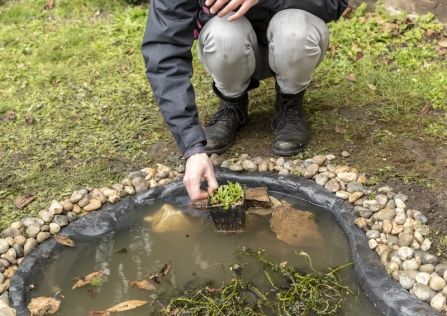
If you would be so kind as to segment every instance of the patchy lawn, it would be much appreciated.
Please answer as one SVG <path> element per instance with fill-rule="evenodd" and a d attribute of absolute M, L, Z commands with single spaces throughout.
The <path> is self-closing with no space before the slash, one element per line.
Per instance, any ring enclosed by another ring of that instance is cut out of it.
<path fill-rule="evenodd" d="M 86 0 L 75 1 L 59 0 L 50 9 L 43 0 L 9 1 L 0 6 L 0 200 L 0 229 L 5 228 L 10 222 L 26 215 L 35 215 L 53 199 L 62 199 L 81 187 L 111 185 L 125 177 L 128 172 L 164 161 L 177 149 L 160 115 L 144 73 L 144 65 L 140 49 L 147 13 L 146 6 L 128 6 L 124 1 Z M 300 157 L 331 153 L 338 154 L 343 150 L 351 151 L 351 156 L 343 161 L 367 173 L 371 185 L 389 183 L 414 198 L 413 207 L 425 212 L 430 218 L 439 220 L 446 209 L 447 149 L 447 62 L 447 32 L 428 15 L 413 21 L 403 15 L 390 17 L 379 4 L 376 13 L 366 13 L 363 6 L 339 22 L 330 24 L 331 45 L 325 60 L 318 68 L 306 95 L 306 108 L 310 130 L 310 144 Z M 252 156 L 274 156 L 271 147 L 274 132 L 270 130 L 270 121 L 273 114 L 274 88 L 272 79 L 263 81 L 259 89 L 250 93 L 250 122 L 240 132 L 234 145 L 225 156 L 247 153 Z M 218 99 L 212 94 L 211 79 L 195 57 L 195 72 L 192 80 L 195 87 L 201 120 L 204 124 L 213 115 Z M 14 205 L 15 198 L 36 194 L 36 199 L 20 211 Z"/>

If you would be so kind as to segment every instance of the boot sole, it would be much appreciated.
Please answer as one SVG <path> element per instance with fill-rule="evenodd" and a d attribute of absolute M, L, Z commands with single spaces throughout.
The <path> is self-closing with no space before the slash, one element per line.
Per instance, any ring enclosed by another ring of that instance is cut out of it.
<path fill-rule="evenodd" d="M 234 139 L 230 144 L 221 149 L 215 150 L 206 150 L 206 147 L 205 149 L 205 153 L 209 156 L 213 155 L 211 154 L 215 154 L 219 155 L 222 154 L 228 150 L 234 143 Z"/>
<path fill-rule="evenodd" d="M 274 154 L 281 156 L 292 156 L 296 155 L 301 152 L 306 148 L 304 147 L 303 147 L 299 149 L 291 151 L 284 151 L 278 150 L 272 147 Z"/>

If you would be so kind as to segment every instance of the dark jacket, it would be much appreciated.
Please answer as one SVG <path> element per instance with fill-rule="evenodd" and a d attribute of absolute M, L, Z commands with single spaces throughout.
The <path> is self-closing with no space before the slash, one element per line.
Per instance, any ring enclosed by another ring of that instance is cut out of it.
<path fill-rule="evenodd" d="M 199 122 L 193 86 L 190 81 L 193 73 L 191 47 L 199 29 L 211 18 L 203 4 L 205 0 L 151 0 L 149 14 L 142 46 L 142 51 L 146 65 L 146 74 L 162 114 L 182 153 L 191 146 L 197 143 L 206 141 L 205 135 Z M 270 19 L 275 13 L 285 9 L 295 8 L 304 10 L 317 16 L 326 22 L 338 19 L 347 7 L 347 0 L 258 0 L 260 1 L 245 14 L 251 23 L 262 46 L 267 45 L 266 32 Z"/>

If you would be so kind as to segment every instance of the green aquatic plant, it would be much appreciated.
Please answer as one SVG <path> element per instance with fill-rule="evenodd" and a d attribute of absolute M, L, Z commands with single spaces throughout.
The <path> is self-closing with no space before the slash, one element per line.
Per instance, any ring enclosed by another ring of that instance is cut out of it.
<path fill-rule="evenodd" d="M 229 180 L 227 185 L 222 185 L 211 195 L 210 200 L 210 204 L 213 206 L 223 206 L 224 210 L 229 210 L 230 205 L 237 204 L 243 200 L 244 196 L 244 190 L 242 186 L 237 182 L 233 184 Z"/>
<path fill-rule="evenodd" d="M 179 296 L 171 297 L 166 306 L 158 315 L 208 315 L 212 316 L 223 315 L 296 315 L 300 316 L 311 315 L 339 315 L 342 303 L 348 295 L 354 295 L 353 291 L 343 284 L 342 279 L 337 273 L 342 269 L 352 264 L 352 262 L 324 272 L 317 271 L 313 266 L 310 256 L 303 252 L 296 252 L 296 256 L 305 256 L 309 261 L 309 267 L 313 273 L 303 273 L 297 268 L 287 266 L 287 262 L 280 263 L 273 258 L 265 254 L 263 249 L 253 251 L 244 247 L 235 254 L 253 257 L 262 265 L 262 271 L 267 279 L 258 285 L 253 285 L 252 280 L 248 281 L 240 274 L 235 274 L 228 284 L 224 284 L 220 287 L 212 287 L 210 282 L 183 292 Z"/>

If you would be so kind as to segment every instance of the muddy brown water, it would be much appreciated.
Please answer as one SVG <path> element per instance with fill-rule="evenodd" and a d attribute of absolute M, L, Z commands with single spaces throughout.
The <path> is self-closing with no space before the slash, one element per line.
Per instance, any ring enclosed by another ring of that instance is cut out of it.
<path fill-rule="evenodd" d="M 294 256 L 295 251 L 305 251 L 312 259 L 314 268 L 321 271 L 350 262 L 351 256 L 347 239 L 336 221 L 328 211 L 314 207 L 294 198 L 273 192 L 272 195 L 291 204 L 296 208 L 317 213 L 318 230 L 324 239 L 324 248 L 292 246 L 278 240 L 269 227 L 270 216 L 251 215 L 247 219 L 246 228 L 243 233 L 217 233 L 209 215 L 188 208 L 188 198 L 183 196 L 169 198 L 141 206 L 131 211 L 122 221 L 123 228 L 104 236 L 97 243 L 79 244 L 74 248 L 66 248 L 56 257 L 36 272 L 34 282 L 38 287 L 30 293 L 32 297 L 44 296 L 49 297 L 55 296 L 62 301 L 61 307 L 55 315 L 86 315 L 91 310 L 104 310 L 127 300 L 147 300 L 148 304 L 133 310 L 111 314 L 132 316 L 149 315 L 156 310 L 160 310 L 164 295 L 180 292 L 195 284 L 213 280 L 216 288 L 224 282 L 229 282 L 234 273 L 229 268 L 235 264 L 245 264 L 242 273 L 242 278 L 250 280 L 260 288 L 267 288 L 267 279 L 260 274 L 261 266 L 252 258 L 234 254 L 241 247 L 247 247 L 254 250 L 262 248 L 279 262 L 287 261 L 288 265 L 297 267 L 310 273 L 308 261 L 305 257 Z M 173 232 L 155 233 L 151 231 L 152 223 L 145 220 L 145 217 L 152 216 L 165 203 L 169 203 L 188 213 L 195 224 L 193 228 Z M 355 301 L 351 295 L 347 300 L 340 315 L 349 316 L 353 315 L 372 316 L 380 314 L 362 292 L 355 277 L 354 269 L 351 265 L 340 272 L 344 284 L 349 286 L 358 296 L 359 302 Z M 136 287 L 130 287 L 129 282 L 135 280 L 141 281 L 151 273 L 158 272 L 170 260 L 173 267 L 154 291 L 140 290 Z M 72 290 L 72 286 L 77 282 L 72 279 L 79 274 L 83 276 L 101 269 L 106 269 L 103 283 L 99 286 L 88 285 Z M 127 253 L 115 253 L 124 247 Z M 89 290 L 93 290 L 96 295 L 93 299 Z M 266 297 L 275 298 L 272 293 Z"/>

